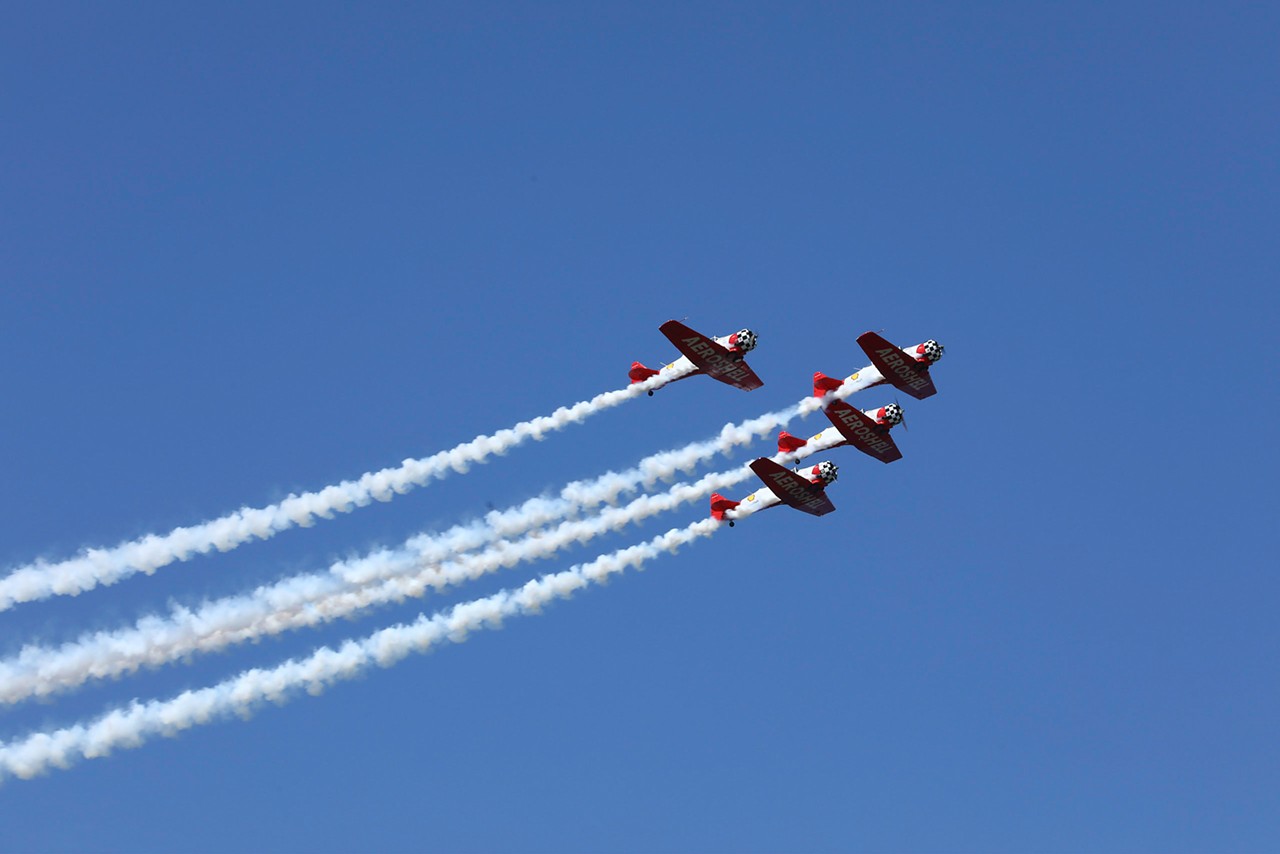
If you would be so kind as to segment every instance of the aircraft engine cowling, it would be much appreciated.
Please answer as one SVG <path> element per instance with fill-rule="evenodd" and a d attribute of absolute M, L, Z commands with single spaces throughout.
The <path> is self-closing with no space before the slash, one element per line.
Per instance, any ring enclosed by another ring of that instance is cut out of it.
<path fill-rule="evenodd" d="M 916 359 L 929 365 L 933 364 L 940 360 L 945 350 L 945 348 L 934 339 L 930 339 L 917 346 L 916 351 Z"/>
<path fill-rule="evenodd" d="M 752 330 L 743 328 L 729 337 L 730 348 L 741 353 L 747 353 L 754 349 L 757 343 L 757 336 Z"/>
<path fill-rule="evenodd" d="M 878 409 L 872 416 L 878 424 L 890 427 L 898 425 L 903 422 L 903 410 L 897 403 L 892 403 Z"/>
<path fill-rule="evenodd" d="M 812 482 L 827 485 L 834 482 L 838 476 L 838 467 L 835 463 L 828 461 L 824 461 L 812 467 L 810 478 Z"/>

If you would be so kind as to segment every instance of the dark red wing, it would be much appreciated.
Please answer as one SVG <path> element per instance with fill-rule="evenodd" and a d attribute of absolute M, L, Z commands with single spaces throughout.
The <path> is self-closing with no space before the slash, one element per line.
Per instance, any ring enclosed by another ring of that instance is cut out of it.
<path fill-rule="evenodd" d="M 849 444 L 861 451 L 885 463 L 889 463 L 901 459 L 902 455 L 889 433 L 864 413 L 844 401 L 835 401 L 825 409 L 827 417 Z"/>
<path fill-rule="evenodd" d="M 905 393 L 918 399 L 923 399 L 936 394 L 936 389 L 927 369 L 875 332 L 867 332 L 858 337 L 857 341 L 876 367 L 887 381 Z"/>
<path fill-rule="evenodd" d="M 762 387 L 763 382 L 741 358 L 709 337 L 705 336 L 674 320 L 663 323 L 660 329 L 679 351 L 704 373 L 720 381 L 747 391 Z"/>
<path fill-rule="evenodd" d="M 760 458 L 751 463 L 750 467 L 773 493 L 783 502 L 794 508 L 816 516 L 826 515 L 836 509 L 822 488 L 767 458 Z"/>

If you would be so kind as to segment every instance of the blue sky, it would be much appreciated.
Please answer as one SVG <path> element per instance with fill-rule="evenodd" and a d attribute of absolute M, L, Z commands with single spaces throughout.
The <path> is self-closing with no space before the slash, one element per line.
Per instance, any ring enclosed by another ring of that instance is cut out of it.
<path fill-rule="evenodd" d="M 192 604 L 468 519 L 799 400 L 814 370 L 847 374 L 866 363 L 853 338 L 872 328 L 905 345 L 934 336 L 948 346 L 934 399 L 906 401 L 905 460 L 885 467 L 842 448 L 833 516 L 772 511 L 528 618 L 310 697 L 0 788 L 0 847 L 6 850 L 1265 851 L 1277 848 L 1276 521 L 1272 341 L 1277 313 L 1277 12 L 1259 5 L 547 5 L 13 6 L 1 31 L 0 380 L 5 391 L 0 565 L 10 567 L 200 521 L 434 452 L 625 383 L 628 363 L 674 355 L 656 327 L 673 316 L 711 334 L 756 328 L 762 389 L 748 394 L 699 378 L 683 382 L 392 502 L 103 589 L 0 613 L 0 654 L 121 624 L 174 603 Z M 87 718 L 130 699 L 168 696 L 513 584 L 700 518 L 704 503 L 441 596 L 1 711 L 0 741 Z M 766 440 L 710 471 L 772 451 Z M 865 408 L 893 398 L 875 388 L 853 398 Z"/>

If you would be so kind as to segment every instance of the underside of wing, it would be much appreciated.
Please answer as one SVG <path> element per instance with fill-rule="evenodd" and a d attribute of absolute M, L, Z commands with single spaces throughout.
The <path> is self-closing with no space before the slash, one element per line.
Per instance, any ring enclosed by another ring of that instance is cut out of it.
<path fill-rule="evenodd" d="M 887 463 L 901 459 L 902 455 L 888 431 L 864 413 L 844 401 L 835 401 L 826 408 L 826 415 L 836 429 L 849 444 L 866 454 Z"/>
<path fill-rule="evenodd" d="M 745 362 L 740 354 L 732 352 L 711 338 L 693 330 L 678 321 L 672 320 L 661 325 L 660 330 L 680 352 L 704 373 L 718 380 L 747 391 L 761 387 L 764 383 Z"/>
<path fill-rule="evenodd" d="M 927 369 L 875 332 L 867 332 L 858 337 L 857 341 L 867 355 L 886 380 L 904 393 L 920 400 L 936 394 L 936 389 Z"/>
<path fill-rule="evenodd" d="M 826 515 L 836 509 L 822 488 L 767 458 L 759 458 L 750 465 L 752 469 L 779 500 L 794 508 L 816 516 Z"/>

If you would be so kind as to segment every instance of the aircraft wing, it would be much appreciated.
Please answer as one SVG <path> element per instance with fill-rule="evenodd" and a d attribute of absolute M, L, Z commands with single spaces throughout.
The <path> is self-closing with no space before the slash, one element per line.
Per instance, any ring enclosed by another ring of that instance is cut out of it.
<path fill-rule="evenodd" d="M 936 388 L 927 370 L 901 350 L 874 332 L 867 332 L 856 338 L 859 344 L 875 366 L 887 381 L 905 393 L 920 400 L 936 394 Z"/>
<path fill-rule="evenodd" d="M 816 516 L 826 515 L 836 509 L 823 489 L 797 474 L 767 458 L 760 458 L 751 463 L 750 467 L 763 481 L 770 490 L 783 502 L 794 508 Z"/>
<path fill-rule="evenodd" d="M 704 373 L 720 381 L 747 391 L 762 387 L 763 382 L 745 362 L 740 355 L 733 353 L 712 339 L 697 332 L 674 319 L 661 325 L 660 330 L 682 354 Z"/>
<path fill-rule="evenodd" d="M 830 421 L 849 444 L 861 451 L 885 463 L 889 463 L 901 459 L 902 455 L 890 434 L 864 413 L 844 401 L 835 401 L 828 406 L 825 412 Z"/>

